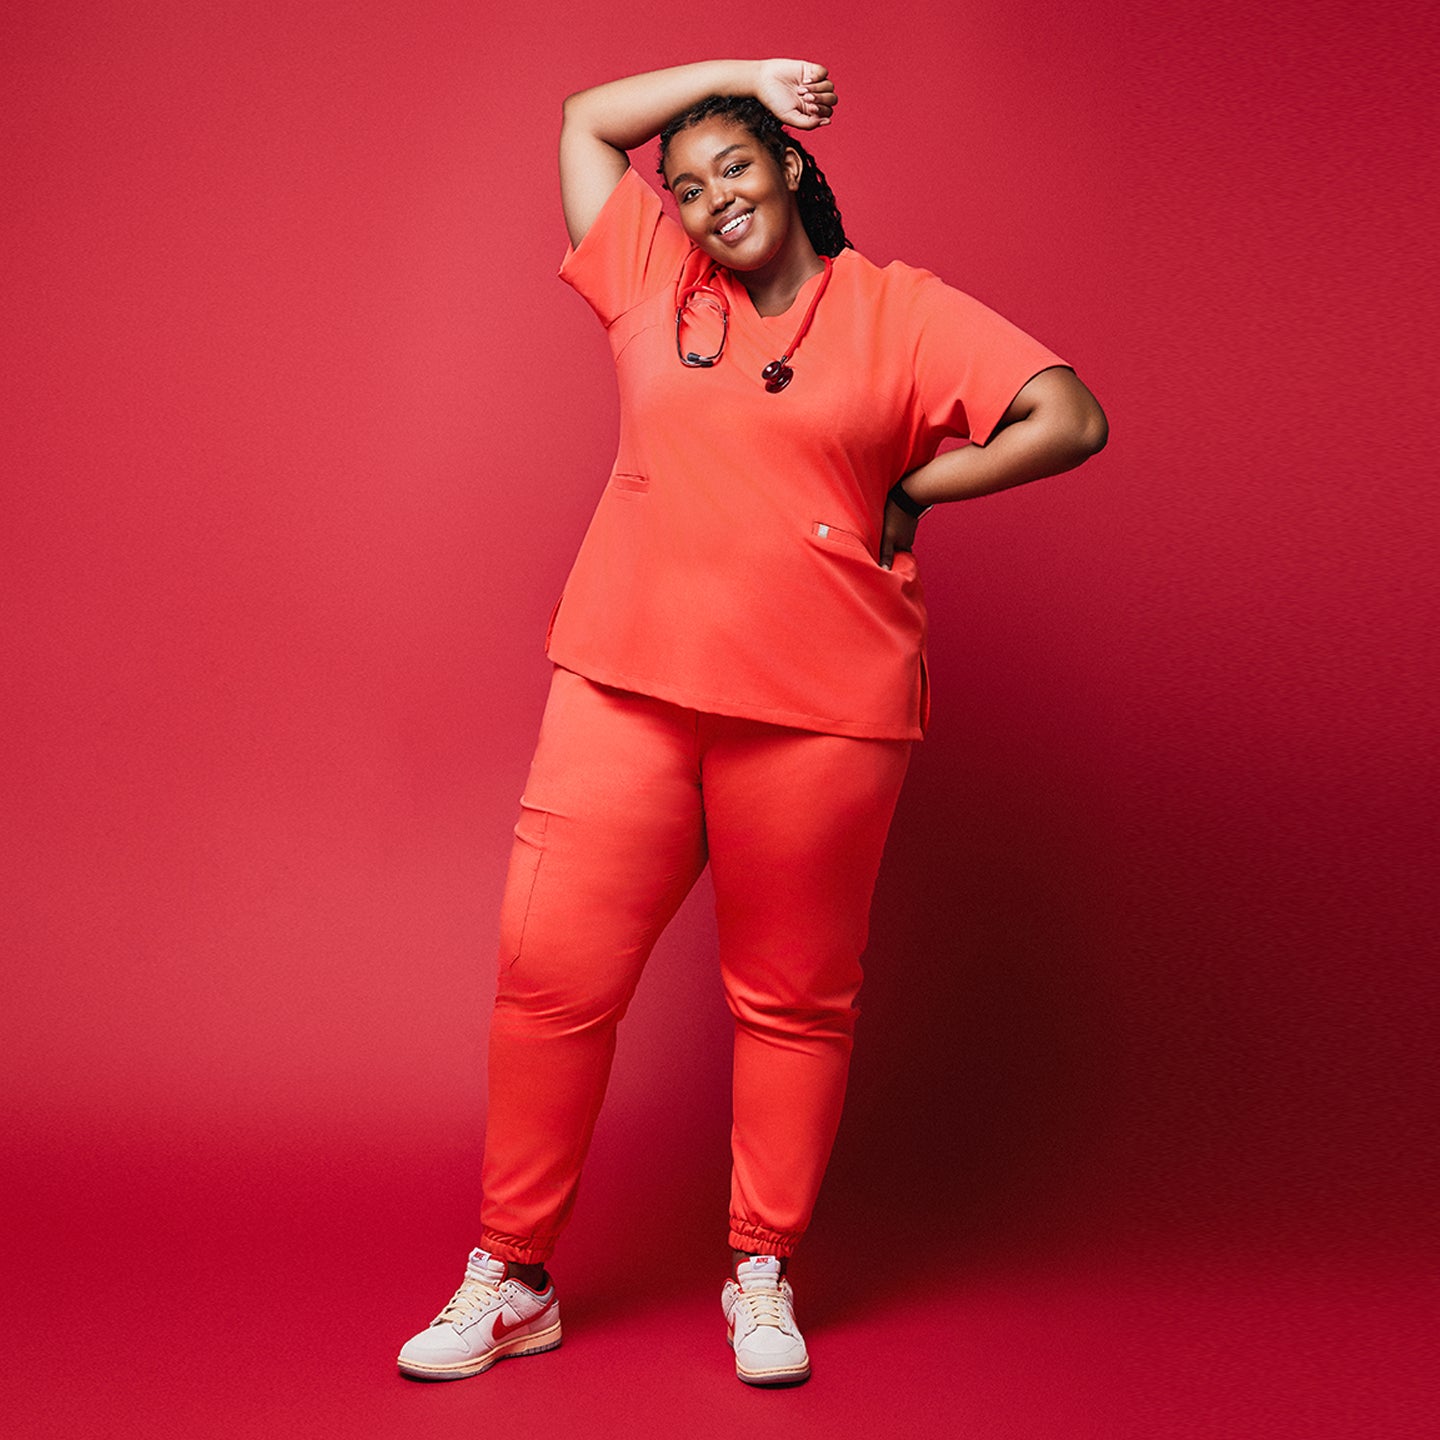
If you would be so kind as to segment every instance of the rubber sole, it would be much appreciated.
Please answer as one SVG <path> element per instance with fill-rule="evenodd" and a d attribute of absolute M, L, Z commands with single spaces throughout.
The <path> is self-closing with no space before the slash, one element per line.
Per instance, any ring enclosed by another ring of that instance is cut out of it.
<path fill-rule="evenodd" d="M 802 1369 L 779 1372 L 747 1372 L 741 1369 L 737 1361 L 736 1371 L 737 1377 L 746 1384 L 757 1387 L 772 1387 L 793 1386 L 805 1383 L 810 1377 L 810 1369 L 808 1364 Z"/>
<path fill-rule="evenodd" d="M 501 1360 L 541 1354 L 559 1348 L 562 1342 L 560 1322 L 558 1318 L 552 1325 L 534 1335 L 520 1336 L 505 1342 L 478 1359 L 441 1366 L 432 1366 L 417 1362 L 397 1361 L 399 1372 L 409 1378 L 430 1381 L 442 1381 L 464 1379 L 483 1373 Z"/>

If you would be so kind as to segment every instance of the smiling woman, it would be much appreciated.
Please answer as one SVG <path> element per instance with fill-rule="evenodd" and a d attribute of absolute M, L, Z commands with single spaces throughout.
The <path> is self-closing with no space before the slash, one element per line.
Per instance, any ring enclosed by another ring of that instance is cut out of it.
<path fill-rule="evenodd" d="M 818 264 L 815 250 L 799 221 L 794 199 L 803 165 L 796 149 L 785 149 L 778 164 L 742 124 L 718 116 L 697 118 L 690 127 L 661 137 L 661 168 L 673 167 L 665 182 L 677 202 L 681 222 L 692 242 L 730 269 L 747 274 L 748 287 L 761 313 L 783 313 L 799 287 Z"/>
<path fill-rule="evenodd" d="M 618 80 L 567 99 L 560 145 L 561 196 L 571 244 L 560 271 L 605 324 L 617 369 L 622 416 L 620 452 L 552 619 L 546 649 L 556 669 L 525 793 L 502 906 L 500 977 L 492 1025 L 481 1239 L 453 1301 L 400 1351 L 400 1370 L 418 1378 L 459 1378 L 560 1344 L 559 1308 L 545 1267 L 568 1220 L 623 1016 L 652 946 L 707 863 L 712 867 L 726 997 L 735 1018 L 729 1278 L 721 1298 L 738 1378 L 756 1386 L 800 1383 L 811 1373 L 786 1268 L 810 1220 L 843 1105 L 872 891 L 910 751 L 928 719 L 924 597 L 910 545 L 929 506 L 1002 489 L 1074 467 L 1105 443 L 1105 415 L 1063 359 L 976 301 L 920 268 L 872 265 L 849 244 L 832 193 L 808 151 L 785 130 L 829 125 L 839 99 L 823 65 L 795 60 L 712 62 Z M 660 134 L 660 172 L 679 209 L 677 225 L 625 153 Z M 939 456 L 947 436 L 972 443 Z"/>
<path fill-rule="evenodd" d="M 803 339 L 829 281 L 831 258 L 850 246 L 829 186 L 813 159 L 798 142 L 788 138 L 774 116 L 753 98 L 712 96 L 674 119 L 660 134 L 659 171 L 676 200 L 682 223 L 693 242 L 718 264 L 745 275 L 744 284 L 759 315 L 784 314 L 819 263 L 823 275 L 800 326 L 784 354 L 766 365 L 761 373 L 770 394 L 786 388 L 794 376 L 789 361 Z M 684 313 L 695 296 L 715 297 L 715 291 L 702 280 L 682 290 L 679 308 Z M 685 364 L 712 365 L 719 357 L 701 359 L 678 342 Z"/>
<path fill-rule="evenodd" d="M 677 203 L 681 221 L 693 241 L 730 269 L 746 272 L 746 283 L 760 313 L 782 313 L 794 299 L 783 284 L 777 297 L 765 296 L 766 266 L 807 276 L 814 273 L 813 256 L 835 256 L 851 245 L 829 186 L 814 159 L 800 142 L 787 134 L 775 116 L 755 99 L 744 96 L 712 96 L 674 118 L 660 133 L 659 172 Z M 770 245 L 754 223 L 757 216 L 771 225 Z M 741 246 L 745 239 L 758 239 L 759 245 Z M 723 249 L 713 248 L 713 238 L 723 242 Z"/>

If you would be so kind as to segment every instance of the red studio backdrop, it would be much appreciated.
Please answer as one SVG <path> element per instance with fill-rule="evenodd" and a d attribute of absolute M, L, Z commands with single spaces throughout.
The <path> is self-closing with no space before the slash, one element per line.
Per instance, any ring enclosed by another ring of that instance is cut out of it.
<path fill-rule="evenodd" d="M 7 1295 L 0 1424 L 9 1436 L 424 1435 L 511 1417 L 562 1435 L 714 1435 L 775 1423 L 795 1434 L 1069 1437 L 1420 1434 L 1419 1318 L 1434 1312 L 1414 1238 L 1435 1200 L 1423 1154 L 1435 1004 L 1421 945 L 1433 873 L 1433 541 L 1421 520 L 1435 476 L 1418 373 L 1438 323 L 1408 200 L 1424 167 L 1423 5 L 1061 5 L 1031 0 L 881 10 L 851 2 L 692 10 L 383 0 L 278 4 L 15 0 L 0 21 L 3 206 L 4 1021 Z M 393 1353 L 448 1297 L 475 1233 L 497 898 L 547 679 L 542 630 L 612 460 L 617 410 L 604 335 L 556 273 L 564 247 L 553 161 L 563 95 L 620 74 L 729 53 L 802 55 L 830 66 L 842 104 L 813 145 L 863 253 L 929 267 L 1069 356 L 1111 415 L 1111 446 L 1079 472 L 927 517 L 918 549 L 932 612 L 933 730 L 914 757 L 877 895 L 849 1111 L 795 1283 L 817 1370 L 803 1390 L 765 1396 L 735 1384 L 721 1327 L 729 1040 L 704 879 L 656 952 L 630 1018 L 574 1222 L 556 1264 L 568 1317 L 563 1350 L 453 1387 L 399 1381 Z"/>

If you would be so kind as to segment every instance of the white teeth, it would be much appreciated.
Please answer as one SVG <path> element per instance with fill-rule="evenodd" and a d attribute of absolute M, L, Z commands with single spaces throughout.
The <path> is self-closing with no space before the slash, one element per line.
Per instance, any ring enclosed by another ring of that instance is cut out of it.
<path fill-rule="evenodd" d="M 736 217 L 721 228 L 719 233 L 723 235 L 729 233 L 743 221 L 750 212 L 746 212 Z"/>

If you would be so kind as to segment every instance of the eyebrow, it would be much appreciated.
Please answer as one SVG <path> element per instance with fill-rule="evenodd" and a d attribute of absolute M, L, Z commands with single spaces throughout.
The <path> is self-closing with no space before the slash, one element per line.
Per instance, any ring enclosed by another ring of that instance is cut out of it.
<path fill-rule="evenodd" d="M 712 156 L 712 165 L 717 163 L 733 151 L 747 148 L 747 142 L 737 142 L 723 148 Z M 669 184 L 672 189 L 683 180 L 697 181 L 698 177 L 689 172 L 682 172 L 671 179 Z"/>

